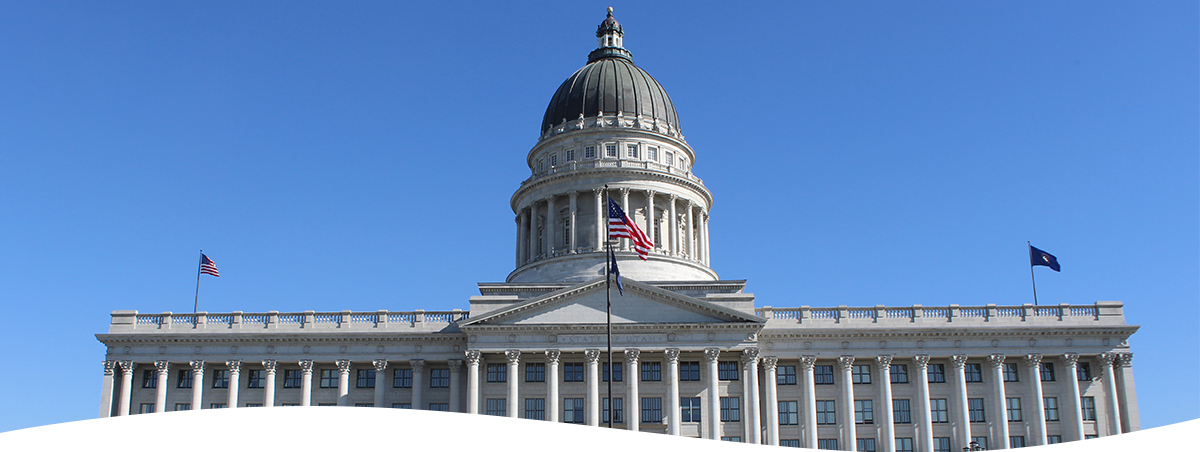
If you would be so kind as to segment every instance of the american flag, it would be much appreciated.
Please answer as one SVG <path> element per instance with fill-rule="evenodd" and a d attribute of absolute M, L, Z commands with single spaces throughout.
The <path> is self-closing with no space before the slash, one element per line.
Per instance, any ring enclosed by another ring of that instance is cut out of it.
<path fill-rule="evenodd" d="M 642 260 L 647 260 L 648 252 L 655 246 L 642 230 L 626 214 L 612 199 L 609 199 L 609 239 L 618 238 L 626 238 L 631 239 L 634 249 Z"/>
<path fill-rule="evenodd" d="M 212 260 L 202 253 L 200 265 L 200 274 L 206 274 L 211 275 L 215 277 L 219 277 L 219 273 L 217 268 L 215 264 Z"/>

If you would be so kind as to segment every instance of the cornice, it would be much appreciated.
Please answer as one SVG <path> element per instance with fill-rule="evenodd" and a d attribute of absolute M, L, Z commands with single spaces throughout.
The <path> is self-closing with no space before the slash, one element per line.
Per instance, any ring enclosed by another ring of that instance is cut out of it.
<path fill-rule="evenodd" d="M 711 193 L 701 182 L 692 180 L 672 173 L 635 168 L 623 167 L 598 167 L 563 171 L 523 182 L 510 198 L 510 207 L 515 215 L 525 206 L 517 204 L 531 192 L 565 180 L 607 174 L 627 175 L 636 182 L 653 181 L 672 183 L 693 190 L 702 196 L 705 206 L 709 211 L 713 207 L 714 199 Z M 609 188 L 621 188 L 615 185 Z"/>
<path fill-rule="evenodd" d="M 620 324 L 613 324 L 612 329 L 613 333 L 639 332 L 673 332 L 682 330 L 701 331 L 724 330 L 751 331 L 757 332 L 762 329 L 762 324 L 746 323 L 645 323 L 629 324 L 624 323 Z M 467 334 L 486 333 L 543 332 L 552 333 L 575 332 L 607 332 L 606 325 L 602 324 L 525 324 L 523 325 L 479 325 L 469 326 L 463 329 Z"/>
<path fill-rule="evenodd" d="M 876 329 L 856 329 L 852 330 L 819 328 L 809 330 L 791 329 L 784 331 L 765 327 L 760 334 L 760 340 L 773 339 L 845 338 L 889 338 L 970 337 L 987 337 L 991 338 L 1017 336 L 1021 337 L 1038 336 L 1042 337 L 1063 336 L 1097 336 L 1114 335 L 1128 337 L 1138 330 L 1138 326 L 1106 326 L 1102 327 L 1009 328 L 1003 327 L 975 328 L 912 328 L 880 327 Z"/>
<path fill-rule="evenodd" d="M 243 333 L 220 334 L 222 333 L 165 335 L 157 334 L 97 334 L 96 338 L 102 343 L 131 343 L 160 344 L 183 343 L 261 342 L 282 343 L 308 343 L 321 342 L 348 343 L 369 342 L 373 343 L 386 342 L 447 342 L 466 341 L 465 333 L 418 333 L 399 335 L 395 332 L 387 333 L 339 333 L 335 332 L 307 333 L 275 333 L 265 332 L 249 334 Z"/>

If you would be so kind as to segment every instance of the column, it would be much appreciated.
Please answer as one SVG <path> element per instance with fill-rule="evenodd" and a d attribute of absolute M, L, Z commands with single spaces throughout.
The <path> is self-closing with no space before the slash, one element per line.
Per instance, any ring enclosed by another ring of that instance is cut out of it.
<path fill-rule="evenodd" d="M 707 382 L 709 398 L 709 407 L 707 415 L 708 423 L 708 433 L 707 438 L 716 440 L 720 438 L 721 425 L 720 414 L 720 397 L 718 385 L 719 381 L 719 368 L 718 368 L 720 352 L 719 348 L 707 348 L 704 350 L 707 372 Z"/>
<path fill-rule="evenodd" d="M 584 351 L 587 370 L 587 374 L 586 378 L 587 384 L 587 400 L 586 405 L 587 409 L 586 424 L 592 426 L 598 426 L 600 417 L 599 378 L 599 363 L 600 349 L 588 349 Z"/>
<path fill-rule="evenodd" d="M 155 361 L 156 372 L 156 397 L 155 412 L 160 413 L 166 412 L 166 395 L 168 380 L 170 366 L 167 360 Z"/>
<path fill-rule="evenodd" d="M 559 390 L 558 386 L 559 376 L 559 362 L 561 354 L 560 350 L 554 349 L 546 350 L 547 370 L 547 417 L 547 421 L 554 422 L 559 422 Z"/>
<path fill-rule="evenodd" d="M 621 187 L 619 190 L 621 197 L 621 208 L 629 214 L 633 212 L 630 210 L 628 201 L 630 188 Z M 621 251 L 627 251 L 630 249 L 630 240 L 626 238 L 623 238 L 619 240 Z"/>
<path fill-rule="evenodd" d="M 518 216 L 519 217 L 516 263 L 517 268 L 521 266 L 528 261 L 527 250 L 528 252 L 528 245 L 527 241 L 528 237 L 529 219 L 528 214 L 523 208 Z"/>
<path fill-rule="evenodd" d="M 519 398 L 518 377 L 520 359 L 521 351 L 516 349 L 510 349 L 505 351 L 505 355 L 507 360 L 507 375 L 506 379 L 507 385 L 507 394 L 506 413 L 507 417 L 518 417 Z"/>
<path fill-rule="evenodd" d="M 538 257 L 537 248 L 538 250 L 537 236 L 538 222 L 537 201 L 532 201 L 529 206 L 530 213 L 529 220 L 528 238 L 526 242 L 528 246 L 526 259 L 526 263 L 535 261 Z"/>
<path fill-rule="evenodd" d="M 302 372 L 301 391 L 301 402 L 300 406 L 311 406 L 312 384 L 313 360 L 302 360 L 298 362 Z"/>
<path fill-rule="evenodd" d="M 743 361 L 747 370 L 750 403 L 749 410 L 749 420 L 750 432 L 749 439 L 752 444 L 761 444 L 761 429 L 759 392 L 758 381 L 758 369 L 757 365 L 759 350 L 756 346 L 743 350 Z"/>
<path fill-rule="evenodd" d="M 1084 435 L 1080 396 L 1081 396 L 1079 383 L 1077 377 L 1077 364 L 1079 355 L 1075 353 L 1068 353 L 1063 355 L 1064 372 L 1068 385 L 1068 391 L 1071 395 L 1068 399 L 1068 405 L 1059 413 L 1069 417 L 1064 425 L 1070 425 L 1070 428 L 1063 428 L 1070 433 L 1068 437 L 1063 439 L 1067 441 L 1078 441 L 1083 439 Z"/>
<path fill-rule="evenodd" d="M 515 259 L 515 268 L 521 266 L 523 262 L 522 259 L 522 250 L 523 246 L 522 242 L 523 232 L 522 224 L 523 216 L 523 212 L 519 212 L 515 219 L 517 233 Z"/>
<path fill-rule="evenodd" d="M 844 430 L 842 440 L 843 441 L 842 450 L 852 451 L 856 451 L 856 427 L 854 415 L 854 390 L 852 382 L 852 370 L 854 357 L 850 355 L 840 355 L 837 361 L 838 367 L 841 374 L 841 391 L 842 405 L 840 410 L 843 414 L 841 424 Z"/>
<path fill-rule="evenodd" d="M 119 404 L 118 416 L 123 416 L 131 414 L 130 410 L 131 398 L 131 393 L 133 381 L 133 373 L 136 368 L 136 364 L 131 360 L 118 361 L 122 374 L 121 396 Z"/>
<path fill-rule="evenodd" d="M 480 397 L 479 384 L 480 364 L 481 352 L 478 350 L 466 350 L 466 358 L 468 366 L 468 388 L 467 413 L 472 414 L 479 414 L 479 403 Z"/>
<path fill-rule="evenodd" d="M 803 447 L 810 449 L 816 449 L 818 442 L 816 415 L 814 367 L 817 357 L 810 355 L 801 356 L 800 363 L 804 387 L 804 420 L 805 422 Z"/>
<path fill-rule="evenodd" d="M 240 384 L 240 374 L 241 360 L 231 360 L 226 362 L 226 365 L 230 373 L 229 382 L 227 405 L 228 408 L 237 408 L 238 404 L 238 392 Z"/>
<path fill-rule="evenodd" d="M 655 216 L 654 212 L 655 208 L 654 198 L 656 194 L 653 190 L 647 190 L 646 193 L 647 200 L 646 215 L 646 224 L 647 226 L 645 230 L 648 238 L 653 242 L 655 241 L 655 221 L 654 223 Z M 656 248 L 657 247 L 662 245 L 658 243 L 655 243 Z M 651 253 L 655 250 L 651 249 Z"/>
<path fill-rule="evenodd" d="M 1133 372 L 1131 367 L 1133 355 L 1132 353 L 1120 353 L 1119 358 L 1119 365 L 1117 369 L 1119 399 L 1121 410 L 1121 418 L 1123 422 L 1123 426 L 1122 431 L 1127 432 L 1140 431 L 1140 419 L 1137 409 L 1137 397 L 1134 382 Z"/>
<path fill-rule="evenodd" d="M 102 392 L 101 405 L 99 411 L 99 418 L 106 418 L 111 416 L 112 412 L 112 406 L 114 379 L 114 373 L 116 365 L 116 361 L 106 360 L 103 363 L 104 375 L 102 385 Z"/>
<path fill-rule="evenodd" d="M 334 361 L 338 369 L 339 378 L 338 379 L 338 391 L 337 406 L 349 406 L 349 399 L 348 395 L 349 387 L 349 374 L 352 367 L 350 359 L 339 359 Z"/>
<path fill-rule="evenodd" d="M 765 396 L 766 394 L 767 432 L 766 444 L 774 446 L 779 446 L 777 385 L 776 373 L 777 357 L 773 356 L 763 357 L 763 367 L 766 373 L 764 381 L 766 385 Z"/>
<path fill-rule="evenodd" d="M 672 256 L 678 256 L 680 251 L 678 234 L 679 228 L 677 223 L 676 204 L 677 196 L 673 194 L 668 195 L 669 201 L 669 230 L 667 235 L 669 242 L 669 254 Z"/>
<path fill-rule="evenodd" d="M 686 228 L 687 234 L 687 255 L 689 260 L 696 260 L 696 251 L 694 233 L 694 205 L 693 201 L 689 199 L 687 202 L 687 224 Z"/>
<path fill-rule="evenodd" d="M 639 366 L 639 362 L 640 350 L 635 348 L 628 348 L 624 350 L 624 357 L 626 366 L 627 396 L 627 400 L 625 403 L 625 411 L 628 430 L 634 431 L 638 431 L 640 426 L 640 399 L 638 383 L 640 377 Z"/>
<path fill-rule="evenodd" d="M 374 359 L 372 362 L 375 374 L 375 386 L 373 406 L 377 408 L 385 408 L 384 398 L 387 385 L 386 382 L 386 369 L 389 362 L 385 359 Z"/>
<path fill-rule="evenodd" d="M 412 409 L 425 409 L 423 403 L 424 374 L 425 362 L 423 359 L 415 359 L 410 361 L 413 376 L 412 381 L 412 390 L 411 403 Z"/>
<path fill-rule="evenodd" d="M 709 237 L 708 226 L 709 216 L 707 212 L 702 212 L 702 221 L 701 221 L 703 256 L 703 262 L 706 266 L 710 265 L 710 258 Z"/>
<path fill-rule="evenodd" d="M 577 203 L 578 191 L 571 191 L 568 193 L 569 197 L 569 219 L 568 217 L 569 234 L 567 238 L 567 251 L 571 254 L 576 254 L 578 246 L 576 241 L 577 237 L 576 231 L 577 229 Z"/>
<path fill-rule="evenodd" d="M 555 201 L 555 196 L 546 197 L 547 209 L 546 222 L 543 228 L 545 257 L 548 258 L 554 256 L 555 247 L 556 243 L 554 239 L 555 235 L 557 216 Z"/>
<path fill-rule="evenodd" d="M 202 409 L 202 393 L 205 371 L 204 373 L 205 362 L 201 360 L 196 360 L 194 361 L 190 361 L 189 364 L 192 370 L 192 391 L 191 410 L 198 410 Z"/>
<path fill-rule="evenodd" d="M 264 398 L 263 407 L 273 407 L 274 403 L 276 383 L 276 370 L 277 360 L 270 359 L 262 361 L 266 375 L 266 386 L 264 392 Z"/>
<path fill-rule="evenodd" d="M 449 408 L 451 412 L 462 412 L 461 395 L 461 373 L 463 360 L 452 359 L 448 361 L 450 373 L 450 381 Z"/>
<path fill-rule="evenodd" d="M 883 429 L 883 437 L 881 442 L 882 452 L 895 452 L 895 430 L 892 405 L 892 392 L 890 370 L 890 366 L 893 359 L 892 355 L 880 355 L 876 357 L 881 391 L 881 406 L 876 411 L 879 413 Z"/>
<path fill-rule="evenodd" d="M 1025 356 L 1025 363 L 1027 367 L 1027 378 L 1030 383 L 1032 396 L 1034 400 L 1033 408 L 1032 445 L 1045 445 L 1047 441 L 1045 411 L 1045 407 L 1043 397 L 1043 390 L 1040 375 L 1040 363 L 1042 359 L 1042 355 L 1038 354 L 1029 354 Z"/>
<path fill-rule="evenodd" d="M 1107 352 L 1100 355 L 1101 371 L 1102 383 L 1104 387 L 1108 418 L 1107 423 L 1109 435 L 1116 435 L 1121 433 L 1121 428 L 1120 407 L 1117 398 L 1117 392 L 1114 374 L 1114 362 L 1116 362 L 1117 354 L 1112 352 Z"/>
<path fill-rule="evenodd" d="M 676 348 L 667 348 L 665 354 L 667 367 L 668 393 L 666 406 L 668 424 L 667 429 L 667 434 L 676 436 L 680 436 L 680 420 L 681 414 L 679 390 L 679 366 L 678 359 L 680 350 Z"/>
<path fill-rule="evenodd" d="M 927 367 L 930 356 L 921 354 L 914 357 L 915 368 L 917 371 L 917 394 L 920 410 L 920 423 L 918 443 L 918 449 L 933 451 L 932 419 L 931 406 L 929 394 L 928 371 Z"/>
<path fill-rule="evenodd" d="M 595 239 L 594 252 L 603 252 L 604 250 L 607 216 L 605 213 L 604 197 L 605 191 L 603 188 L 593 188 L 595 205 Z"/>
<path fill-rule="evenodd" d="M 991 377 L 994 389 L 993 394 L 991 420 L 990 425 L 996 428 L 992 429 L 993 443 L 989 445 L 991 449 L 1009 449 L 1009 429 L 1007 420 L 1006 401 L 1006 395 L 1003 377 L 1003 368 L 1004 354 L 993 354 L 988 357 L 988 363 L 991 369 Z"/>
<path fill-rule="evenodd" d="M 959 450 L 969 446 L 971 435 L 971 427 L 969 414 L 968 395 L 967 387 L 965 377 L 965 364 L 968 358 L 966 355 L 953 355 L 950 359 L 950 363 L 954 372 L 955 378 L 957 401 L 956 407 L 958 422 L 956 426 L 957 439 L 958 443 L 951 450 Z"/>

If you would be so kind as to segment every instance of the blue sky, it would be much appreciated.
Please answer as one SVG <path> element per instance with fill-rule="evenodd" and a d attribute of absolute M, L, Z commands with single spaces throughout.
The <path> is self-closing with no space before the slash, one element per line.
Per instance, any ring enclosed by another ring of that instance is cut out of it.
<path fill-rule="evenodd" d="M 0 3 L 0 262 L 1 356 L 11 367 L 0 378 L 0 431 L 91 418 L 97 414 L 104 350 L 92 335 L 106 331 L 110 310 L 186 312 L 193 302 L 197 253 L 203 247 L 223 274 L 201 281 L 202 311 L 465 309 L 477 282 L 502 281 L 513 267 L 514 225 L 508 198 L 528 173 L 523 157 L 535 143 L 543 111 L 557 85 L 585 62 L 606 6 L 614 6 L 634 61 L 661 81 L 678 108 L 683 132 L 698 154 L 695 170 L 716 196 L 710 224 L 713 268 L 725 279 L 746 279 L 760 306 L 1011 305 L 1032 302 L 1025 241 L 1059 256 L 1062 274 L 1038 268 L 1039 302 L 1049 304 L 1123 300 L 1128 323 L 1142 325 L 1132 342 L 1143 428 L 1200 418 L 1200 82 L 1198 7 L 1195 2 L 1113 3 L 1104 2 L 716 3 L 576 3 L 434 4 L 213 2 Z"/>

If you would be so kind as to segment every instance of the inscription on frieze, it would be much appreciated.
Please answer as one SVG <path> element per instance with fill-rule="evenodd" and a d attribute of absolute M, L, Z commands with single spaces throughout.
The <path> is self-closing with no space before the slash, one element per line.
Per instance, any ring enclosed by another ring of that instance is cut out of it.
<path fill-rule="evenodd" d="M 649 334 L 647 335 L 612 335 L 612 344 L 633 344 L 654 343 L 667 342 L 667 334 Z M 557 339 L 557 343 L 562 344 L 603 344 L 607 342 L 607 337 L 604 335 L 558 335 Z"/>

